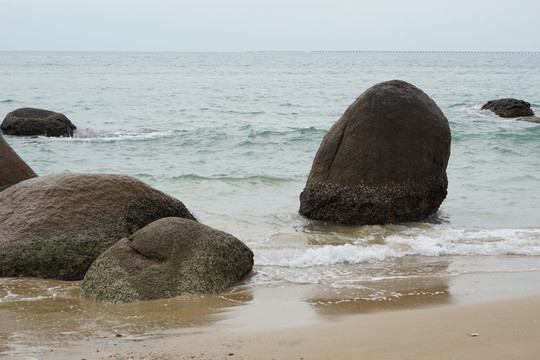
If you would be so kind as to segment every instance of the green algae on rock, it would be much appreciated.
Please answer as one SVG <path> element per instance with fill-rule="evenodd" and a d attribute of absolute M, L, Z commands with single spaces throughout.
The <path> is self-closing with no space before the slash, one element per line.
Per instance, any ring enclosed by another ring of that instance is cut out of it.
<path fill-rule="evenodd" d="M 171 216 L 195 219 L 181 201 L 173 198 L 129 176 L 106 174 L 84 174 L 63 173 L 39 177 L 23 181 L 1 192 L 0 193 L 0 272 L 2 277 L 24 276 L 70 280 L 80 280 L 95 259 L 116 242 L 159 218 Z"/>
<path fill-rule="evenodd" d="M 253 252 L 240 240 L 229 234 L 188 219 L 173 217 L 158 220 L 148 225 L 127 238 L 122 239 L 98 257 L 87 272 L 81 287 L 80 296 L 100 301 L 116 303 L 151 300 L 174 297 L 184 294 L 193 294 L 216 293 L 232 286 L 249 274 L 253 266 Z"/>

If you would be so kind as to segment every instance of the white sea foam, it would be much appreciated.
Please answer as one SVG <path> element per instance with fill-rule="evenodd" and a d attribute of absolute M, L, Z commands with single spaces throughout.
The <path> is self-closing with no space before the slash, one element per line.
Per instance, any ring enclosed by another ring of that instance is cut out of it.
<path fill-rule="evenodd" d="M 23 296 L 12 294 L 8 294 L 0 299 L 0 303 L 4 302 L 8 303 L 11 302 L 31 302 L 38 301 L 46 299 L 56 298 L 58 294 L 53 294 L 50 296 L 40 295 L 27 297 L 29 296 Z"/>
<path fill-rule="evenodd" d="M 110 142 L 131 140 L 132 141 L 142 141 L 173 136 L 174 134 L 174 130 L 160 131 L 156 131 L 148 129 L 144 129 L 131 131 L 127 130 L 120 130 L 112 132 L 101 131 L 92 129 L 79 129 L 74 132 L 73 138 L 61 138 L 61 140 L 90 141 Z"/>
<path fill-rule="evenodd" d="M 356 264 L 368 261 L 381 260 L 416 255 L 433 257 L 451 255 L 516 255 L 535 256 L 540 255 L 540 229 L 510 229 L 488 230 L 456 230 L 443 225 L 425 229 L 416 229 L 396 233 L 386 237 L 382 244 L 370 244 L 359 240 L 355 244 L 329 245 L 305 247 L 263 248 L 255 250 L 255 264 L 262 266 L 274 266 L 300 268 L 339 264 Z"/>

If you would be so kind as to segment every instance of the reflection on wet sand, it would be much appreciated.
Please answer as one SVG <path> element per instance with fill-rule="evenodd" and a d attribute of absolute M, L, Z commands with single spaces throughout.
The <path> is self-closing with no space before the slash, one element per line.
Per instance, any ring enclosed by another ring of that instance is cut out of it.
<path fill-rule="evenodd" d="M 73 359 L 74 354 L 90 359 L 89 354 L 100 359 L 105 350 L 112 352 L 127 351 L 148 351 L 147 347 L 153 347 L 172 339 L 199 333 L 216 334 L 224 331 L 230 334 L 250 333 L 254 331 L 269 331 L 316 324 L 344 316 L 386 310 L 414 308 L 497 298 L 514 294 L 525 295 L 538 289 L 538 271 L 495 273 L 476 273 L 453 275 L 455 268 L 463 265 L 454 258 L 430 257 L 412 257 L 344 265 L 335 268 L 327 266 L 292 270 L 291 279 L 298 279 L 299 272 L 335 271 L 334 280 L 315 283 L 282 280 L 269 285 L 249 281 L 220 294 L 197 296 L 183 296 L 170 299 L 122 304 L 107 304 L 79 298 L 79 283 L 27 278 L 0 278 L 0 358 L 17 359 L 37 358 L 42 359 Z M 264 271 L 263 266 L 255 270 L 254 279 Z M 493 265 L 501 266 L 501 259 Z"/>
<path fill-rule="evenodd" d="M 447 302 L 450 297 L 445 277 L 421 277 L 403 278 L 366 282 L 361 287 L 357 282 L 352 289 L 341 288 L 337 290 L 329 284 L 291 284 L 272 287 L 253 287 L 239 286 L 221 294 L 198 296 L 183 296 L 171 299 L 123 304 L 107 304 L 79 298 L 79 282 L 67 282 L 26 278 L 0 279 L 0 313 L 3 325 L 0 334 L 0 356 L 29 355 L 43 354 L 52 350 L 88 345 L 105 347 L 119 343 L 144 343 L 170 336 L 180 336 L 186 332 L 200 331 L 204 328 L 219 326 L 236 330 L 273 329 L 312 324 L 322 321 L 328 317 L 367 312 L 375 310 L 422 306 Z"/>
<path fill-rule="evenodd" d="M 357 314 L 383 310 L 390 310 L 420 307 L 450 303 L 451 296 L 448 284 L 448 279 L 440 277 L 428 277 L 424 278 L 410 278 L 383 280 L 376 282 L 366 283 L 363 290 L 355 290 L 350 292 L 341 290 L 338 294 L 330 292 L 319 293 L 319 291 L 310 298 L 306 300 L 318 315 L 328 317 Z"/>
<path fill-rule="evenodd" d="M 447 272 L 450 262 L 439 258 L 412 257 L 394 259 L 383 262 L 374 262 L 356 267 L 354 271 L 358 273 L 358 279 L 337 280 L 326 288 L 319 286 L 305 299 L 320 316 L 332 316 L 365 313 L 380 310 L 392 310 L 450 303 L 451 297 L 451 291 L 449 287 L 449 277 Z"/>
<path fill-rule="evenodd" d="M 79 298 L 79 290 L 80 282 L 66 282 L 50 280 L 23 278 L 12 278 L 0 280 L 0 315 L 2 322 L 0 333 L 0 355 L 21 355 L 30 353 L 40 353 L 47 349 L 68 347 L 77 342 L 114 337 L 160 337 L 168 329 L 193 328 L 207 326 L 220 319 L 220 315 L 228 308 L 239 306 L 253 300 L 249 292 L 229 292 L 225 295 L 182 296 L 175 298 L 154 301 L 125 304 L 107 304 Z"/>
<path fill-rule="evenodd" d="M 450 297 L 446 276 L 442 276 L 447 270 L 448 262 L 438 258 L 409 257 L 382 262 L 373 262 L 361 264 L 340 265 L 332 282 L 307 283 L 281 282 L 275 286 L 247 284 L 241 285 L 219 294 L 198 296 L 185 296 L 161 300 L 123 304 L 108 304 L 79 298 L 80 282 L 71 282 L 26 278 L 0 278 L 0 314 L 2 318 L 2 327 L 0 331 L 0 354 L 12 354 L 42 353 L 45 349 L 70 347 L 85 342 L 107 341 L 119 337 L 124 341 L 140 341 L 178 335 L 183 332 L 211 326 L 223 326 L 234 329 L 273 329 L 312 324 L 333 316 L 368 312 L 376 310 L 423 306 L 448 302 Z M 332 267 L 312 267 L 302 271 L 334 271 Z M 293 269 L 295 278 L 299 269 Z"/>

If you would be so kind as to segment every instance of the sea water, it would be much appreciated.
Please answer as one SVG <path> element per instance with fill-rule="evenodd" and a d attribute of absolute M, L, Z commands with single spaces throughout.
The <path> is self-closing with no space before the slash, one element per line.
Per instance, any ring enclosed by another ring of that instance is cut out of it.
<path fill-rule="evenodd" d="M 540 125 L 497 116 L 480 108 L 486 101 L 510 96 L 530 102 L 534 112 L 539 113 L 540 53 L 324 53 L 310 52 L 184 53 L 0 52 L 0 116 L 21 107 L 36 107 L 64 113 L 77 127 L 73 138 L 3 137 L 40 176 L 61 172 L 110 173 L 130 175 L 183 201 L 201 222 L 237 236 L 255 252 L 254 275 L 228 293 L 252 293 L 239 303 L 256 302 L 256 293 L 295 288 L 287 301 L 323 308 L 327 304 L 403 299 L 423 295 L 448 300 L 483 287 L 466 281 L 468 275 L 496 273 L 513 277 L 500 285 L 499 292 L 540 289 L 540 210 Z M 452 134 L 451 156 L 448 166 L 448 195 L 438 212 L 424 222 L 371 226 L 342 226 L 310 221 L 298 215 L 299 199 L 315 154 L 325 133 L 358 96 L 373 84 L 393 79 L 405 80 L 425 91 L 439 106 L 449 121 Z M 24 307 L 28 301 L 62 298 L 72 306 L 78 306 L 77 284 L 28 279 L 0 279 L 0 306 Z"/>

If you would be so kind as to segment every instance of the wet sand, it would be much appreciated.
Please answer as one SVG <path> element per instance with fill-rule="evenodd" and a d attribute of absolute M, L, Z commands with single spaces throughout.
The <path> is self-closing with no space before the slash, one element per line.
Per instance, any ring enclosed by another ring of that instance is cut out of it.
<path fill-rule="evenodd" d="M 220 326 L 203 329 L 192 329 L 171 337 L 130 344 L 119 339 L 108 343 L 106 347 L 96 346 L 93 352 L 77 351 L 64 355 L 59 352 L 49 358 L 64 359 L 195 359 L 478 359 L 538 359 L 540 355 L 540 295 L 464 305 L 439 305 L 418 309 L 384 311 L 346 316 L 312 325 L 272 330 L 237 330 Z"/>
<path fill-rule="evenodd" d="M 480 273 L 447 278 L 431 277 L 400 280 L 393 283 L 382 283 L 381 287 L 403 288 L 411 289 L 407 295 L 381 300 L 351 299 L 348 293 L 337 294 L 313 285 L 292 284 L 288 286 L 240 287 L 222 294 L 201 296 L 188 296 L 158 301 L 127 304 L 104 304 L 78 298 L 78 284 L 32 279 L 4 279 L 3 288 L 10 293 L 0 305 L 0 358 L 29 360 L 62 359 L 110 360 L 175 359 L 539 359 L 540 352 L 540 271 L 524 272 Z M 21 299 L 13 303 L 7 300 L 18 295 Z"/>

